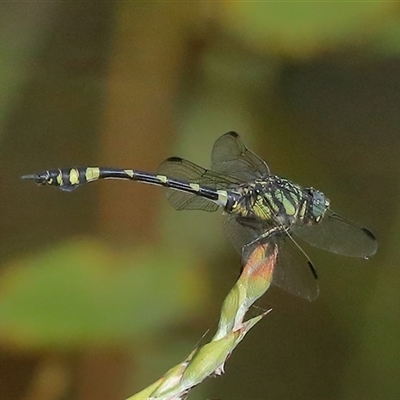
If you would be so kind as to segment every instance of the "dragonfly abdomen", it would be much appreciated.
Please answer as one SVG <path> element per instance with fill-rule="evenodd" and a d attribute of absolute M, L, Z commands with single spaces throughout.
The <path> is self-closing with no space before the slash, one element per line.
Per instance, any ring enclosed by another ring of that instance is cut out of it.
<path fill-rule="evenodd" d="M 24 175 L 22 179 L 33 180 L 40 184 L 47 185 L 56 186 L 65 191 L 70 191 L 81 185 L 103 179 L 113 179 L 130 180 L 164 187 L 196 195 L 209 200 L 224 208 L 227 203 L 229 195 L 227 191 L 211 188 L 192 182 L 173 178 L 160 174 L 156 174 L 129 169 L 123 169 L 100 167 L 75 167 L 71 168 L 59 169 L 45 171 L 32 175 Z"/>

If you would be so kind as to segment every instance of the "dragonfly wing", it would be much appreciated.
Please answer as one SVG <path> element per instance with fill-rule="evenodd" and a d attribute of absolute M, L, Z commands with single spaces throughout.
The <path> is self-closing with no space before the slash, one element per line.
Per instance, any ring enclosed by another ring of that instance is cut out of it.
<path fill-rule="evenodd" d="M 278 234 L 272 238 L 278 247 L 278 255 L 277 266 L 274 271 L 272 283 L 293 294 L 311 301 L 315 300 L 318 296 L 319 292 L 318 278 L 314 267 L 310 259 L 298 244 L 291 237 L 286 234 Z"/>
<path fill-rule="evenodd" d="M 224 226 L 224 230 L 234 246 L 238 250 L 242 256 L 242 264 L 245 265 L 250 256 L 256 247 L 264 243 L 268 243 L 271 249 L 278 248 L 277 262 L 273 272 L 272 283 L 293 294 L 311 301 L 315 300 L 319 293 L 319 289 L 317 277 L 314 267 L 309 258 L 297 243 L 289 236 L 283 232 L 278 232 L 266 238 L 262 235 L 272 227 L 252 220 L 239 219 L 232 215 L 227 217 Z"/>
<path fill-rule="evenodd" d="M 157 169 L 158 174 L 166 175 L 167 177 L 179 179 L 190 182 L 195 183 L 217 189 L 222 189 L 236 186 L 239 182 L 236 178 L 229 176 L 204 168 L 185 159 L 177 157 L 172 157 L 167 159 L 162 163 L 161 163 Z"/>
<path fill-rule="evenodd" d="M 170 189 L 165 189 L 165 195 L 171 205 L 174 209 L 179 211 L 184 210 L 200 210 L 210 212 L 215 212 L 219 207 L 218 205 L 204 198 L 194 195 L 177 191 Z"/>
<path fill-rule="evenodd" d="M 312 225 L 303 225 L 293 226 L 292 231 L 302 239 L 315 246 L 331 252 L 343 255 L 362 258 L 372 256 L 377 251 L 377 244 L 375 236 L 368 229 L 342 217 L 328 209 L 319 223 Z"/>
<path fill-rule="evenodd" d="M 267 164 L 259 157 L 245 146 L 245 145 L 238 134 L 234 132 L 228 132 L 217 139 L 213 147 L 211 159 L 212 163 L 211 170 L 225 175 L 233 176 L 242 182 L 246 182 L 257 178 L 261 178 L 270 174 Z"/>
<path fill-rule="evenodd" d="M 187 160 L 175 156 L 164 161 L 157 169 L 157 174 L 164 175 L 169 178 L 178 179 L 192 183 L 195 183 L 215 189 L 223 189 L 229 186 L 237 185 L 237 181 L 199 166 Z M 187 193 L 171 189 L 166 189 L 165 192 L 167 198 L 171 205 L 177 210 L 191 210 L 216 211 L 219 206 L 211 201 L 194 194 Z"/>
<path fill-rule="evenodd" d="M 234 247 L 239 253 L 239 254 L 243 254 L 243 250 L 247 244 L 252 242 L 260 236 L 262 228 L 258 222 L 251 219 L 241 219 L 242 223 L 238 222 L 239 218 L 234 215 L 228 215 L 225 220 L 223 225 L 225 234 L 229 239 Z M 247 257 L 250 255 L 248 253 Z"/>

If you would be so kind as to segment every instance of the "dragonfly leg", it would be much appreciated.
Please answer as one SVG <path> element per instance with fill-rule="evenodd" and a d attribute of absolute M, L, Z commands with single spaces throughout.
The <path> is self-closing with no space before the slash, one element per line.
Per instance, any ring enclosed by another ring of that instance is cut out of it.
<path fill-rule="evenodd" d="M 267 239 L 271 237 L 275 234 L 279 232 L 279 233 L 283 233 L 287 232 L 287 229 L 277 226 L 278 227 L 273 227 L 265 232 L 261 235 L 256 238 L 250 242 L 245 244 L 244 247 L 249 247 L 262 240 Z"/>

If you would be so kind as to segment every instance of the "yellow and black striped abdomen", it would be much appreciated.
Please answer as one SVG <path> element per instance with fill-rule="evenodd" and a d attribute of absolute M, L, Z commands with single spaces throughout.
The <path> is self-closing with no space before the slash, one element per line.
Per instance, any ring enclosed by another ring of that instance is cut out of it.
<path fill-rule="evenodd" d="M 73 168 L 57 169 L 43 171 L 37 174 L 27 175 L 22 176 L 22 179 L 30 180 L 34 180 L 36 183 L 44 185 L 56 186 L 63 190 L 72 190 L 80 185 L 97 180 L 101 178 L 101 168 L 97 167 L 71 167 Z"/>
<path fill-rule="evenodd" d="M 219 190 L 201 185 L 197 183 L 174 178 L 160 174 L 156 174 L 129 169 L 124 169 L 100 167 L 74 167 L 70 168 L 58 169 L 44 171 L 37 174 L 25 175 L 21 179 L 34 180 L 37 184 L 56 186 L 65 191 L 70 191 L 83 184 L 93 182 L 100 179 L 112 179 L 131 180 L 164 187 L 194 195 L 196 195 L 216 203 L 216 207 L 220 206 L 224 207 L 228 200 L 228 195 L 227 191 Z"/>

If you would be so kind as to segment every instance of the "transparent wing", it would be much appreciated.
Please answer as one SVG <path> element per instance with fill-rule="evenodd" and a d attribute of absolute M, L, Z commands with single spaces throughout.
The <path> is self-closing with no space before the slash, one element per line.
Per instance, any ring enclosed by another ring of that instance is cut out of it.
<path fill-rule="evenodd" d="M 237 180 L 231 177 L 220 174 L 201 167 L 191 162 L 181 158 L 173 157 L 164 161 L 157 169 L 157 174 L 165 175 L 169 178 L 173 178 L 183 180 L 188 182 L 195 183 L 215 189 L 224 189 L 230 186 L 234 186 L 238 184 Z M 166 196 L 171 205 L 177 210 L 200 210 L 212 212 L 217 210 L 219 206 L 211 201 L 194 194 L 186 193 L 171 189 L 165 189 Z"/>
<path fill-rule="evenodd" d="M 238 218 L 231 215 L 227 217 L 224 226 L 225 232 L 234 246 L 242 256 L 242 263 L 245 264 L 256 246 L 268 242 L 271 249 L 278 248 L 278 257 L 276 266 L 273 273 L 272 283 L 293 294 L 312 301 L 318 297 L 319 291 L 317 276 L 313 265 L 308 257 L 296 242 L 284 232 L 275 233 L 270 237 L 266 238 L 262 238 L 263 234 L 272 227 L 250 219 Z"/>
<path fill-rule="evenodd" d="M 348 220 L 329 210 L 327 210 L 321 222 L 313 225 L 303 225 L 293 226 L 292 231 L 298 236 L 312 245 L 331 252 L 343 255 L 362 258 L 372 256 L 377 251 L 377 244 L 375 236 L 368 229 Z"/>
<path fill-rule="evenodd" d="M 228 175 L 235 178 L 241 182 L 246 182 L 257 178 L 261 178 L 270 174 L 267 164 L 259 157 L 247 148 L 237 133 L 233 132 L 228 132 L 217 139 L 213 147 L 211 159 L 211 170 L 221 174 Z"/>
<path fill-rule="evenodd" d="M 269 168 L 265 162 L 246 147 L 240 138 L 239 135 L 233 132 L 229 132 L 217 139 L 213 146 L 212 155 L 212 165 L 211 170 L 203 168 L 191 162 L 181 158 L 173 157 L 166 160 L 158 167 L 157 173 L 173 178 L 179 179 L 209 187 L 215 189 L 228 189 L 249 181 L 265 176 L 269 174 Z M 216 211 L 219 207 L 215 203 L 194 194 L 186 193 L 170 189 L 166 189 L 166 195 L 171 205 L 178 210 L 191 210 Z"/>
<path fill-rule="evenodd" d="M 299 245 L 289 236 L 284 234 L 280 234 L 274 238 L 278 246 L 278 258 L 277 267 L 274 272 L 273 277 L 273 284 L 274 284 L 293 294 L 312 301 L 318 297 L 319 291 L 318 278 L 314 266 L 309 258 Z"/>

